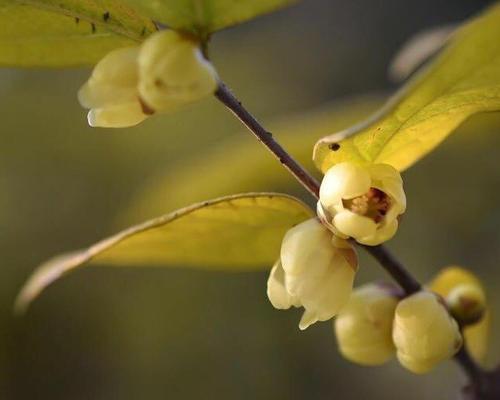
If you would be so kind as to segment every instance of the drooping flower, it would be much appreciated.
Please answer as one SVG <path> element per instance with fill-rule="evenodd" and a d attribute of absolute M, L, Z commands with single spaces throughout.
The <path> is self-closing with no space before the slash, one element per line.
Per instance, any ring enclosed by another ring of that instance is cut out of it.
<path fill-rule="evenodd" d="M 287 232 L 282 243 L 280 260 L 274 266 L 269 277 L 267 294 L 274 307 L 280 309 L 287 309 L 293 306 L 297 307 L 302 306 L 305 310 L 299 325 L 302 330 L 318 321 L 325 321 L 335 316 L 347 303 L 352 290 L 353 282 L 357 266 L 357 256 L 351 245 L 346 241 L 336 237 L 316 219 L 311 219 L 294 227 Z"/>
<path fill-rule="evenodd" d="M 318 204 L 318 215 L 333 232 L 340 237 L 345 238 L 351 237 L 360 243 L 367 245 L 376 245 L 388 240 L 394 236 L 398 227 L 398 217 L 406 210 L 406 198 L 403 188 L 401 176 L 397 170 L 390 165 L 384 164 L 359 165 L 347 162 L 337 164 L 328 170 L 323 179 L 320 190 L 320 200 Z"/>
<path fill-rule="evenodd" d="M 412 372 L 420 374 L 428 372 L 439 363 L 452 357 L 460 348 L 463 342 L 457 322 L 451 317 L 445 306 L 435 293 L 421 291 L 406 298 L 399 303 L 396 309 L 393 330 L 393 340 L 397 350 L 397 356 L 401 364 Z"/>
<path fill-rule="evenodd" d="M 136 125 L 147 118 L 149 111 L 144 109 L 139 98 L 137 89 L 138 81 L 138 65 L 137 60 L 139 53 L 139 47 L 128 47 L 115 50 L 106 55 L 95 67 L 90 78 L 78 92 L 78 98 L 81 105 L 89 109 L 88 120 L 89 125 L 95 127 L 114 127 L 118 128 Z"/>
<path fill-rule="evenodd" d="M 371 366 L 383 364 L 395 355 L 395 347 L 392 340 L 392 329 L 395 311 L 399 298 L 396 288 L 387 285 L 377 284 L 366 284 L 354 290 L 346 307 L 342 309 L 334 321 L 334 328 L 339 348 L 343 356 L 349 360 L 358 364 Z"/>
<path fill-rule="evenodd" d="M 89 125 L 97 127 L 124 127 L 136 125 L 155 113 L 165 113 L 172 112 L 212 94 L 217 88 L 217 75 L 214 68 L 202 55 L 198 43 L 191 38 L 170 30 L 154 33 L 140 46 L 124 48 L 112 51 L 97 64 L 88 80 L 79 91 L 78 98 L 83 107 L 90 109 L 88 116 Z"/>

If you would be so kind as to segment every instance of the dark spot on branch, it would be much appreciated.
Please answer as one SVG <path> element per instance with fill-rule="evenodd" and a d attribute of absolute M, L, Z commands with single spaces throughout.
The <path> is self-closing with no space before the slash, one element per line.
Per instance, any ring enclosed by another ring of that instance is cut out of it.
<path fill-rule="evenodd" d="M 108 21 L 110 17 L 110 13 L 108 11 L 103 14 L 103 18 L 104 22 L 107 22 Z"/>
<path fill-rule="evenodd" d="M 340 149 L 340 144 L 336 143 L 333 143 L 329 145 L 329 147 L 332 151 L 336 151 Z"/>
<path fill-rule="evenodd" d="M 95 33 L 96 31 L 96 27 L 94 23 L 91 23 L 91 29 L 92 33 Z"/>
<path fill-rule="evenodd" d="M 271 137 L 273 136 L 271 132 L 267 131 L 266 133 Z"/>
<path fill-rule="evenodd" d="M 75 18 L 75 23 L 78 24 L 79 24 L 80 20 L 80 18 L 76 17 Z"/>

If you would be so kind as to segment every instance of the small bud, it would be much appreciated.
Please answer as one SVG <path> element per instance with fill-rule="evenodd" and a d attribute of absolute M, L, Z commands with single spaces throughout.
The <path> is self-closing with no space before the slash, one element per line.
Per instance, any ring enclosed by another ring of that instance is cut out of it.
<path fill-rule="evenodd" d="M 144 102 L 154 110 L 165 112 L 174 111 L 180 107 L 196 101 L 213 94 L 217 87 L 217 75 L 211 63 L 204 58 L 197 42 L 174 31 L 162 31 L 154 34 L 145 41 L 141 48 L 139 56 L 139 93 Z"/>
<path fill-rule="evenodd" d="M 138 74 L 137 58 L 139 53 L 139 47 L 129 47 L 112 51 L 103 58 L 95 67 L 90 78 L 78 92 L 78 99 L 82 106 L 89 109 L 88 120 L 90 126 L 97 127 L 124 127 L 136 125 L 148 117 L 143 111 L 137 94 Z"/>
<path fill-rule="evenodd" d="M 396 309 L 393 331 L 393 340 L 397 350 L 397 356 L 401 364 L 406 368 L 415 373 L 420 374 L 428 372 L 440 362 L 450 358 L 462 347 L 462 339 L 458 325 L 437 296 L 431 292 L 421 291 L 406 298 L 399 303 Z"/>
<path fill-rule="evenodd" d="M 383 164 L 359 165 L 348 162 L 343 162 L 335 165 L 327 171 L 323 179 L 320 190 L 320 200 L 318 204 L 318 215 L 335 234 L 343 238 L 351 237 L 360 243 L 368 245 L 376 245 L 388 240 L 394 236 L 398 227 L 398 217 L 406 210 L 406 200 L 401 177 L 398 171 L 389 165 Z"/>
<path fill-rule="evenodd" d="M 395 348 L 392 339 L 392 329 L 395 310 L 399 300 L 391 288 L 376 284 L 368 284 L 354 290 L 346 307 L 342 309 L 334 322 L 334 327 L 338 345 L 343 356 L 349 360 L 356 363 L 369 366 L 380 365 L 388 361 L 395 353 Z"/>
<path fill-rule="evenodd" d="M 476 286 L 468 284 L 463 284 L 455 287 L 451 290 L 445 300 L 452 315 L 463 324 L 466 325 L 474 324 L 480 320 L 484 314 L 486 307 L 486 299 L 483 290 Z"/>
<path fill-rule="evenodd" d="M 489 337 L 490 337 L 491 313 L 488 308 L 485 291 L 479 279 L 471 272 L 459 266 L 450 266 L 443 269 L 429 284 L 429 289 L 437 293 L 445 298 L 449 308 L 463 326 L 463 333 L 465 340 L 465 344 L 467 348 L 476 361 L 483 363 L 488 351 Z"/>
<path fill-rule="evenodd" d="M 273 267 L 268 282 L 268 296 L 273 306 L 279 309 L 286 309 L 292 306 L 298 307 L 303 306 L 305 311 L 299 325 L 302 330 L 318 321 L 325 321 L 336 315 L 349 299 L 357 266 L 357 257 L 351 245 L 347 242 L 337 238 L 333 241 L 333 235 L 316 219 L 311 219 L 296 226 L 288 231 L 283 240 L 281 250 L 281 261 Z"/>

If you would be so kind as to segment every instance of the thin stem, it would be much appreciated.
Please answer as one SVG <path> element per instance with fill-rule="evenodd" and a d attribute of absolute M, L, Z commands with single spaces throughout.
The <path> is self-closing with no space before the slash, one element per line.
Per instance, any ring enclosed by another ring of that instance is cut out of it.
<path fill-rule="evenodd" d="M 224 83 L 220 82 L 215 97 L 221 101 L 248 129 L 281 163 L 317 200 L 319 197 L 319 182 L 313 177 L 296 161 L 291 157 L 262 125 L 244 108 L 242 104 L 232 93 Z M 421 285 L 387 248 L 381 245 L 375 246 L 367 246 L 358 244 L 374 257 L 380 264 L 404 290 L 407 295 L 410 295 L 421 290 Z M 477 365 L 464 345 L 456 355 L 455 359 L 461 366 L 470 379 L 473 384 L 482 386 L 486 373 Z"/>
<path fill-rule="evenodd" d="M 280 144 L 275 141 L 271 133 L 264 129 L 262 125 L 243 107 L 241 103 L 231 92 L 224 83 L 220 83 L 215 95 L 230 111 L 238 117 L 238 118 L 255 136 L 282 164 L 311 194 L 317 198 L 319 197 L 319 182 L 313 177 L 289 154 L 282 148 Z"/>

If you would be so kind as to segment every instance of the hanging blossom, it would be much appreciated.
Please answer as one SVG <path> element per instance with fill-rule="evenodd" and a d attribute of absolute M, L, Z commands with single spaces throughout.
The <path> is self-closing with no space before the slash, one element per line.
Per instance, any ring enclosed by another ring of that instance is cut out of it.
<path fill-rule="evenodd" d="M 282 242 L 280 259 L 271 270 L 267 285 L 267 293 L 269 299 L 276 309 L 285 309 L 302 306 L 305 310 L 298 327 L 303 330 L 318 321 L 324 321 L 332 318 L 345 306 L 349 299 L 352 289 L 354 277 L 358 265 L 356 253 L 348 242 L 335 236 L 316 219 L 311 219 L 294 227 L 287 232 Z"/>
<path fill-rule="evenodd" d="M 347 162 L 343 162 L 335 165 L 327 171 L 321 184 L 320 191 L 320 198 L 317 209 L 318 215 L 324 224 L 330 228 L 334 234 L 342 238 L 347 238 L 351 237 L 361 244 L 370 245 L 376 245 L 388 240 L 394 236 L 398 227 L 398 217 L 406 210 L 406 199 L 400 174 L 395 168 L 386 164 L 379 164 L 359 165 Z"/>
<path fill-rule="evenodd" d="M 88 114 L 88 124 L 94 127 L 126 127 L 136 125 L 153 114 L 173 112 L 189 104 L 197 101 L 214 93 L 217 87 L 218 78 L 215 69 L 203 56 L 197 42 L 191 38 L 170 30 L 154 33 L 140 46 L 117 49 L 105 56 L 95 67 L 88 81 L 83 85 L 78 94 L 81 105 L 90 110 Z"/>

